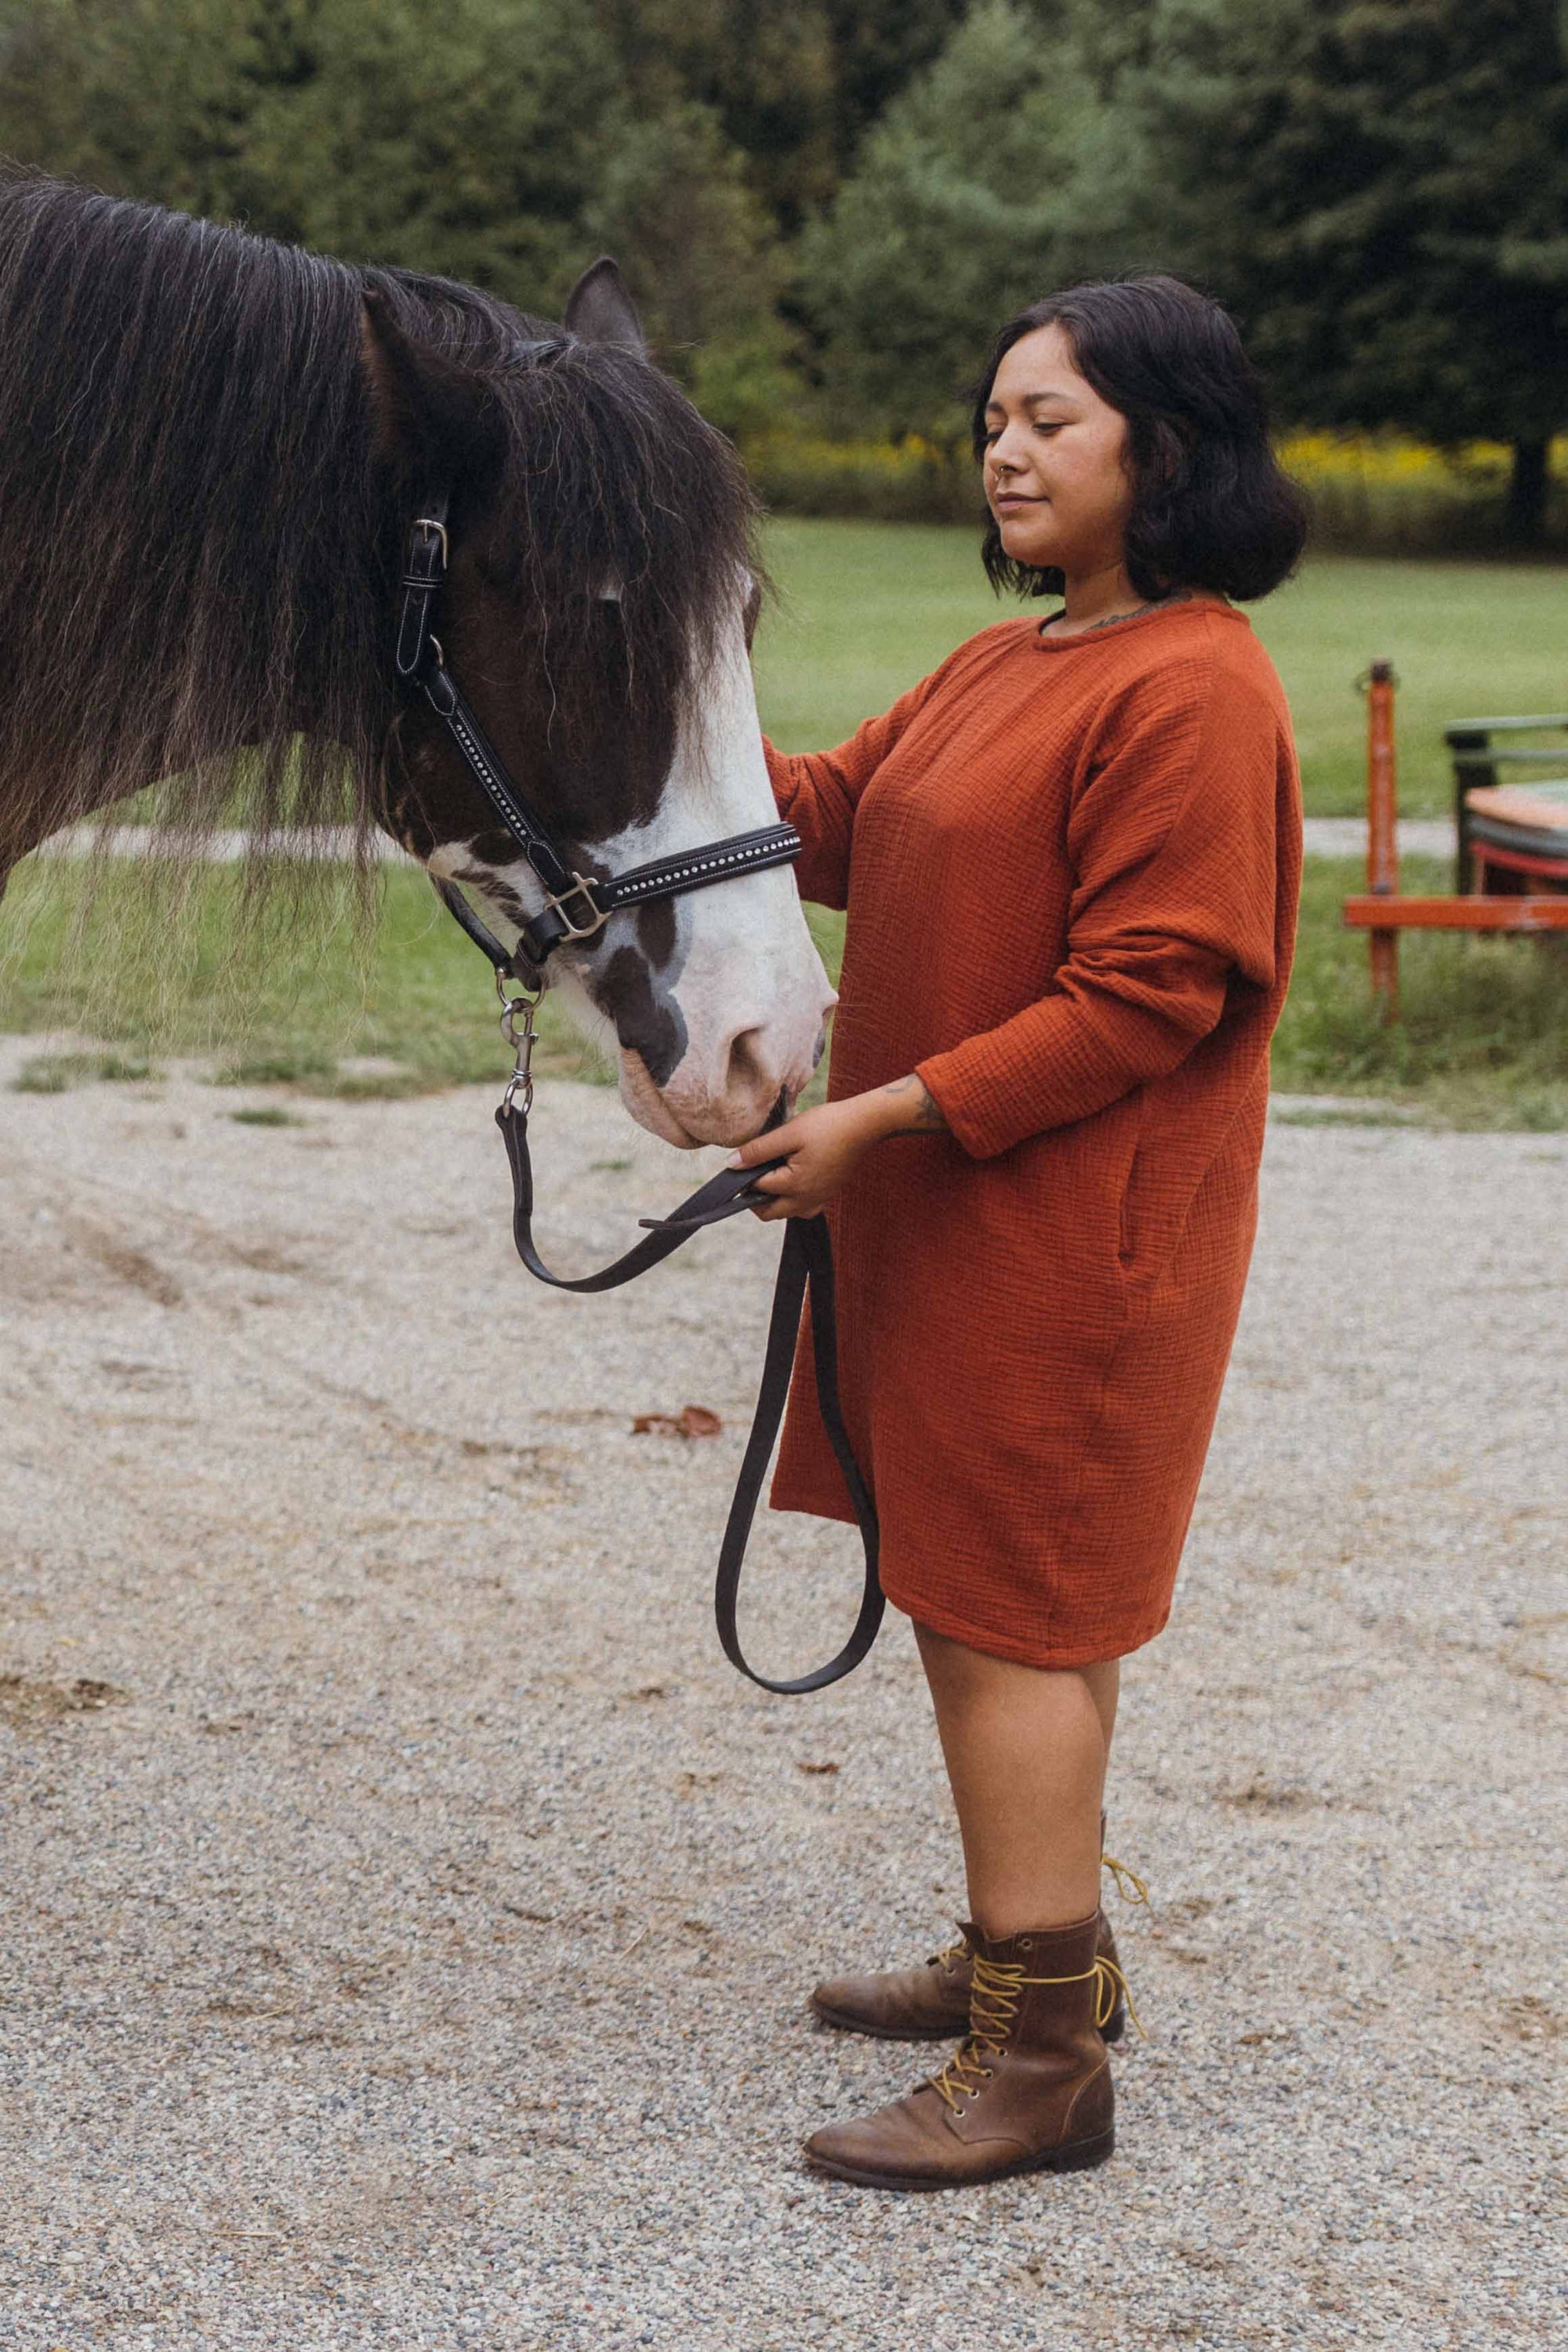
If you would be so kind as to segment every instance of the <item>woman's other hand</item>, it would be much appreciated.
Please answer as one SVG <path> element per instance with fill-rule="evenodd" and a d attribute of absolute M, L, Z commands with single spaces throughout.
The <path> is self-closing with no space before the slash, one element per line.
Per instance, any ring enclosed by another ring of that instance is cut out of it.
<path fill-rule="evenodd" d="M 910 1076 L 863 1094 L 815 1108 L 755 1138 L 731 1157 L 730 1167 L 756 1167 L 783 1159 L 787 1164 L 756 1179 L 755 1190 L 769 1196 L 768 1204 L 752 1212 L 763 1221 L 816 1215 L 838 1192 L 867 1150 L 892 1135 L 940 1131 L 946 1126 L 942 1113 L 918 1076 Z"/>

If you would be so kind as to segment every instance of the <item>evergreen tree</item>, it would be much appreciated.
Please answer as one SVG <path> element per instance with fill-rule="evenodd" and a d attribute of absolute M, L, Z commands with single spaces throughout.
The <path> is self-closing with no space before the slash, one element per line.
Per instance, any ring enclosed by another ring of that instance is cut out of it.
<path fill-rule="evenodd" d="M 891 428 L 952 439 L 963 430 L 963 390 L 977 373 L 991 336 L 1005 316 L 1109 251 L 1094 216 L 1100 155 L 1110 131 L 1105 108 L 1072 42 L 1066 10 L 1055 11 L 1055 37 L 1044 38 L 1037 16 L 1009 0 L 982 0 L 936 63 L 909 85 L 868 138 L 856 173 L 802 244 L 801 294 L 820 334 L 822 378 L 853 411 Z"/>
<path fill-rule="evenodd" d="M 601 249 L 619 252 L 658 339 L 721 424 L 734 428 L 781 397 L 777 240 L 713 114 L 684 99 L 668 73 L 636 82 L 600 19 L 547 0 L 447 0 L 438 42 L 411 0 L 0 0 L 0 152 L 118 191 L 219 217 L 356 260 L 386 260 L 469 279 L 536 310 L 553 311 L 577 271 Z"/>
<path fill-rule="evenodd" d="M 836 163 L 841 171 L 849 169 L 862 138 L 914 76 L 935 60 L 964 14 L 964 0 L 827 0 L 826 12 L 833 61 L 833 123 Z"/>
<path fill-rule="evenodd" d="M 567 282 L 583 244 L 581 215 L 599 178 L 606 103 L 616 98 L 613 59 L 591 23 L 544 0 L 447 0 L 438 43 L 415 0 L 44 0 L 12 15 L 0 82 L 0 150 L 44 167 L 358 259 L 379 258 L 468 278 L 539 308 Z"/>
<path fill-rule="evenodd" d="M 965 0 L 593 0 L 596 18 L 611 40 L 645 111 L 663 114 L 685 99 L 711 108 L 730 145 L 744 156 L 749 184 L 790 234 L 831 197 L 867 131 L 911 78 L 935 58 L 964 12 Z"/>
<path fill-rule="evenodd" d="M 584 219 L 595 247 L 616 254 L 639 302 L 646 330 L 665 364 L 681 378 L 712 422 L 731 434 L 764 427 L 790 397 L 784 365 L 789 341 L 776 312 L 783 269 L 779 244 L 767 212 L 750 186 L 744 159 L 725 139 L 713 111 L 687 100 L 632 116 L 608 156 Z"/>
<path fill-rule="evenodd" d="M 1398 426 L 1443 445 L 1495 436 L 1515 447 L 1510 519 L 1520 536 L 1534 536 L 1543 520 L 1549 438 L 1568 421 L 1568 76 L 1555 0 L 1163 0 L 1149 59 L 1120 85 L 1124 118 L 1136 124 L 1146 220 L 1157 194 L 1166 222 L 1150 242 L 1159 257 L 1206 275 L 1240 310 L 1282 406 L 1305 421 L 1352 427 Z"/>
<path fill-rule="evenodd" d="M 836 178 L 834 150 L 835 58 L 825 0 L 593 0 L 597 21 L 607 32 L 645 116 L 663 114 L 688 100 L 710 109 L 728 143 L 744 156 L 748 183 L 784 232 L 792 233 L 832 192 Z"/>

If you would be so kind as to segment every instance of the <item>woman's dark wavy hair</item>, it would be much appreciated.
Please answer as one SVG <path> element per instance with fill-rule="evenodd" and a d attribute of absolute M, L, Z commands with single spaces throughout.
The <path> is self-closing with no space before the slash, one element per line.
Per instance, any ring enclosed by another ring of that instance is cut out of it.
<path fill-rule="evenodd" d="M 1264 596 L 1292 574 L 1306 543 L 1310 516 L 1308 499 L 1279 467 L 1269 441 L 1265 394 L 1231 318 L 1219 304 L 1173 275 L 1145 274 L 1068 288 L 1027 308 L 1000 330 L 975 394 L 973 430 L 977 460 L 984 450 L 986 407 L 1002 358 L 1023 337 L 1050 324 L 1060 324 L 1071 341 L 1079 372 L 1125 418 L 1134 496 L 1124 543 L 1129 577 L 1140 596 L 1152 601 L 1177 587 L 1202 587 L 1244 601 Z M 1007 556 L 994 521 L 983 543 L 984 564 L 994 588 L 1034 596 L 1062 593 L 1059 570 L 1030 567 Z"/>

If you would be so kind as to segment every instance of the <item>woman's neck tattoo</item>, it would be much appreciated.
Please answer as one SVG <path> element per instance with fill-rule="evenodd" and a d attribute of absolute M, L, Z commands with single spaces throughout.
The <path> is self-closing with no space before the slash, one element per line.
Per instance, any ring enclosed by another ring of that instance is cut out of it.
<path fill-rule="evenodd" d="M 1193 601 L 1197 592 L 1190 587 L 1182 587 L 1159 597 L 1147 600 L 1131 608 L 1110 614 L 1070 634 L 1084 635 L 1139 617 L 1167 605 Z M 1044 625 L 1047 631 L 1055 621 L 1066 617 L 1066 607 L 1061 613 L 1052 616 Z"/>

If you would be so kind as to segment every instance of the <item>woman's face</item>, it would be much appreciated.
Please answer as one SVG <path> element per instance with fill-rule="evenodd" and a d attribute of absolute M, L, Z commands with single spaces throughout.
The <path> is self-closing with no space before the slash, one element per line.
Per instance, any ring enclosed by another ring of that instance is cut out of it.
<path fill-rule="evenodd" d="M 987 405 L 984 474 L 986 495 L 1006 556 L 1033 568 L 1058 568 L 1069 577 L 1084 578 L 1121 565 L 1134 489 L 1125 463 L 1127 421 L 1079 373 L 1069 336 L 1054 322 L 1023 337 L 1003 355 Z"/>

